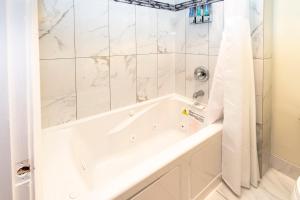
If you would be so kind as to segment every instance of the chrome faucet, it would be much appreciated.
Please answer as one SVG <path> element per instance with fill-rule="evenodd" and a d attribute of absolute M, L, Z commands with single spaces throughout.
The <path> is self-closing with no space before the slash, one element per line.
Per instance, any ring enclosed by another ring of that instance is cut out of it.
<path fill-rule="evenodd" d="M 206 94 L 205 93 L 203 90 L 199 90 L 199 91 L 194 92 L 193 97 L 193 99 L 197 99 L 198 97 L 202 97 Z"/>

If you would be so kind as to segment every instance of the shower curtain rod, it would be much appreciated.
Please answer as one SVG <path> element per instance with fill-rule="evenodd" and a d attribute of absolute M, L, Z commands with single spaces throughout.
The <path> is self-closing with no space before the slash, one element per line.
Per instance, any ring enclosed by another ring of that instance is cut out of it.
<path fill-rule="evenodd" d="M 207 0 L 209 1 L 203 0 L 192 0 L 177 4 L 173 4 L 165 3 L 159 1 L 149 0 L 115 0 L 113 1 L 118 2 L 130 4 L 141 6 L 149 7 L 151 8 L 168 10 L 173 11 L 178 11 L 183 10 L 187 8 L 192 7 L 199 5 L 206 5 L 222 1 L 225 1 L 223 0 Z"/>

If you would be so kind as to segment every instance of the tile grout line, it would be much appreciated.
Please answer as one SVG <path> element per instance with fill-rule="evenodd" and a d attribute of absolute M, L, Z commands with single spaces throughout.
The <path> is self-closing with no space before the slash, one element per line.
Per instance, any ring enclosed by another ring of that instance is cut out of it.
<path fill-rule="evenodd" d="M 263 145 L 265 141 L 263 140 L 264 138 L 264 125 L 265 127 L 264 120 L 264 41 L 265 43 L 264 38 L 264 1 L 263 3 L 262 10 L 263 8 L 262 17 L 262 37 L 263 41 L 262 42 L 262 60 L 261 58 L 262 62 L 262 87 L 261 104 L 261 108 L 262 124 L 261 122 L 262 128 L 262 139 L 258 145 L 260 146 L 261 150 L 261 160 L 259 162 L 260 172 L 261 176 L 263 172 L 263 161 L 264 163 L 263 154 Z M 254 77 L 255 79 L 255 75 L 254 73 Z M 253 70 L 255 73 L 254 69 Z M 250 5 L 250 2 L 249 3 Z"/>
<path fill-rule="evenodd" d="M 186 43 L 187 39 L 187 20 L 188 20 L 186 12 L 184 14 L 184 34 L 185 39 L 184 44 L 185 42 L 184 46 L 185 46 L 184 50 L 185 58 L 184 62 L 185 68 L 184 83 L 185 84 L 184 88 L 185 92 L 184 93 L 186 97 L 187 95 L 187 51 L 186 53 L 187 45 Z"/>
<path fill-rule="evenodd" d="M 262 46 L 263 46 L 262 56 L 263 58 L 262 63 L 263 67 L 262 72 L 262 102 L 261 100 L 262 108 L 262 140 L 260 145 L 261 145 L 261 165 L 261 172 L 259 173 L 263 174 L 263 164 L 265 159 L 264 158 L 264 152 L 263 148 L 264 144 L 266 141 L 264 141 L 264 135 L 266 134 L 264 130 L 265 125 L 266 126 L 264 122 L 265 122 L 264 105 L 265 95 L 264 91 L 265 73 L 265 63 L 264 59 L 265 51 L 265 39 L 264 35 L 265 27 L 265 17 L 264 19 L 265 11 L 265 1 L 263 1 L 263 3 L 262 10 L 263 8 L 262 17 L 262 36 L 263 42 Z M 255 75 L 254 73 L 254 77 L 255 79 Z M 255 82 L 254 83 L 255 85 Z"/>
<path fill-rule="evenodd" d="M 114 57 L 127 56 L 144 55 L 154 55 L 159 54 L 157 53 L 142 53 L 138 54 L 127 54 L 111 55 L 107 55 L 91 56 L 80 56 L 64 58 L 65 57 L 53 58 L 45 58 L 39 59 L 44 61 L 51 60 L 68 60 L 68 59 L 70 60 L 78 58 L 93 58 L 110 57 Z M 158 53 L 164 55 L 179 54 L 195 55 L 204 56 L 209 56 L 206 54 L 196 54 L 190 53 L 174 52 L 166 52 L 164 53 Z M 211 55 L 214 56 L 219 56 L 217 55 Z M 263 60 L 267 60 L 265 59 L 260 59 Z"/>
<path fill-rule="evenodd" d="M 73 26 L 74 35 L 73 33 L 74 37 L 74 51 L 75 57 L 74 55 L 75 69 L 75 89 L 76 101 L 75 99 L 76 103 L 76 120 L 78 120 L 78 96 L 77 79 L 77 57 L 76 40 L 76 17 L 75 4 L 75 0 L 73 0 L 73 20 L 74 28 Z"/>
<path fill-rule="evenodd" d="M 156 94 L 158 98 L 159 96 L 159 79 L 158 81 L 159 77 L 158 79 L 159 73 L 159 63 L 158 61 L 159 57 L 158 52 L 159 54 L 159 49 L 158 44 L 159 46 L 158 42 L 159 44 L 158 40 L 159 34 L 159 29 L 158 22 L 159 24 L 158 17 L 158 10 L 156 10 L 156 30 L 157 28 L 156 33 L 156 54 L 157 60 L 156 58 L 157 67 L 156 65 L 157 70 L 156 75 L 157 73 L 156 77 L 157 75 L 156 80 L 157 78 L 156 83 L 156 90 L 157 88 Z"/>
<path fill-rule="evenodd" d="M 108 20 L 107 18 L 108 22 L 108 46 L 109 52 L 108 50 L 109 61 L 108 65 L 109 65 L 108 69 L 109 87 L 109 98 L 110 103 L 109 108 L 110 106 L 110 112 L 112 109 L 112 96 L 111 79 L 111 51 L 110 34 L 110 0 L 107 0 L 108 6 L 107 4 L 108 14 Z"/>
<path fill-rule="evenodd" d="M 210 47 L 210 34 L 211 28 L 208 22 L 208 64 L 207 68 L 209 73 L 210 69 L 211 69 L 210 63 L 211 65 L 210 60 L 210 52 L 211 54 Z M 207 90 L 208 92 L 207 97 L 209 98 L 207 98 L 209 102 L 210 94 L 210 80 L 211 76 L 210 78 L 210 73 L 207 74 L 209 74 L 208 77 L 209 77 L 207 81 Z M 211 4 L 210 11 L 210 13 L 213 9 L 212 6 Z M 213 11 L 212 14 L 213 15 L 214 15 Z M 211 18 L 211 15 L 210 16 Z"/>
<path fill-rule="evenodd" d="M 134 16 L 135 24 L 135 53 L 136 51 L 135 56 L 135 61 L 136 67 L 135 65 L 136 71 L 136 95 L 135 93 L 136 99 L 135 97 L 136 101 L 135 103 L 138 103 L 138 74 L 137 76 L 138 72 L 138 61 L 137 63 L 138 55 L 137 39 L 137 7 L 135 4 L 135 18 Z"/>
<path fill-rule="evenodd" d="M 186 97 L 187 95 L 187 82 L 186 78 L 187 74 L 187 63 L 186 65 L 187 55 L 186 57 L 187 45 L 186 43 L 187 39 L 187 31 L 186 27 L 187 25 L 186 12 L 185 10 L 184 17 L 184 26 L 185 32 L 184 30 L 185 36 L 185 40 L 184 44 L 185 42 L 184 54 L 185 58 L 184 62 L 185 68 L 185 78 L 184 76 L 185 80 L 184 78 L 185 84 L 185 89 L 184 93 Z"/>
<path fill-rule="evenodd" d="M 211 51 L 210 48 L 211 42 L 210 37 L 212 29 L 211 26 L 212 23 L 207 23 L 207 28 L 208 32 L 207 30 L 208 36 L 207 34 L 208 40 L 208 45 L 207 54 L 208 54 L 207 58 L 207 62 L 208 66 L 207 67 L 208 73 L 209 75 L 210 65 L 210 55 Z M 209 88 L 210 84 L 210 80 L 208 78 L 206 86 L 207 92 L 206 96 L 207 98 L 204 97 L 206 102 L 207 99 L 207 105 L 209 100 L 210 95 L 210 91 Z M 213 8 L 213 5 L 210 5 L 210 21 L 212 16 L 213 17 L 214 13 L 212 12 Z M 215 19 L 211 19 L 213 20 Z"/>

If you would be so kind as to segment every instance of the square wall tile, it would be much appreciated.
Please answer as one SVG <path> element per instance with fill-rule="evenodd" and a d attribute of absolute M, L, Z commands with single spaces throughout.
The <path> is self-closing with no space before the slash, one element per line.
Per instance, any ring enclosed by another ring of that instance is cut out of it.
<path fill-rule="evenodd" d="M 271 149 L 271 123 L 265 123 L 263 126 L 263 135 L 262 152 L 262 173 L 263 175 L 267 172 L 270 167 L 270 163 Z"/>
<path fill-rule="evenodd" d="M 186 93 L 185 88 L 186 90 L 186 81 L 185 77 L 186 73 L 186 55 L 184 54 L 175 54 L 175 92 L 181 95 L 185 95 Z"/>
<path fill-rule="evenodd" d="M 263 85 L 264 79 L 263 81 L 264 67 L 263 60 L 261 59 L 254 59 L 254 68 L 255 84 L 255 91 L 256 95 L 261 95 L 259 96 L 263 95 Z"/>
<path fill-rule="evenodd" d="M 212 21 L 213 22 L 209 23 L 209 55 L 217 55 L 219 54 L 219 50 L 221 43 L 224 26 L 224 2 L 219 2 L 211 4 L 211 19 Z"/>
<path fill-rule="evenodd" d="M 76 100 L 75 77 L 75 59 L 58 59 L 56 60 L 40 60 L 41 74 L 41 93 L 42 115 L 42 127 L 44 128 L 57 125 L 71 121 L 76 119 Z"/>
<path fill-rule="evenodd" d="M 195 91 L 196 92 L 202 89 L 205 93 L 206 94 L 202 97 L 199 97 L 197 100 L 202 103 L 207 103 L 208 101 L 208 89 L 209 85 L 208 81 L 204 82 L 198 81 L 200 80 L 195 80 L 194 76 L 194 72 L 197 67 L 203 66 L 207 68 L 208 70 L 208 55 L 195 55 L 187 54 L 186 57 L 186 93 L 187 97 L 192 98 Z"/>
<path fill-rule="evenodd" d="M 261 124 L 263 123 L 263 97 L 260 95 L 256 95 L 256 123 Z"/>
<path fill-rule="evenodd" d="M 83 0 L 85 1 L 79 0 L 75 0 L 75 27 L 76 49 L 76 57 L 86 57 L 105 56 L 109 56 L 109 36 L 108 38 L 109 33 L 108 26 L 108 0 Z"/>
<path fill-rule="evenodd" d="M 271 149 L 271 145 L 270 147 L 271 143 L 271 122 L 267 122 L 263 124 L 263 141 L 262 146 L 263 144 L 263 149 L 266 150 L 270 151 Z"/>
<path fill-rule="evenodd" d="M 131 55 L 136 54 L 136 41 L 135 11 L 135 6 L 110 0 L 109 3 L 109 14 L 110 48 L 110 55 Z"/>
<path fill-rule="evenodd" d="M 114 56 L 110 58 L 110 69 L 111 91 L 111 109 L 114 109 L 130 105 L 136 103 L 136 90 L 137 86 L 136 81 L 137 81 L 136 76 L 137 78 L 136 63 L 136 56 Z"/>
<path fill-rule="evenodd" d="M 138 6 L 136 8 L 136 34 L 137 48 L 137 52 L 138 54 L 142 54 L 157 53 L 157 9 L 150 8 L 146 7 Z"/>
<path fill-rule="evenodd" d="M 214 78 L 215 69 L 217 64 L 218 58 L 218 56 L 209 56 L 209 93 L 210 93 L 212 86 Z"/>
<path fill-rule="evenodd" d="M 73 0 L 39 0 L 39 31 L 40 53 L 40 59 L 66 58 L 74 58 L 75 54 L 74 45 L 74 17 Z"/>
<path fill-rule="evenodd" d="M 263 98 L 263 121 L 264 125 L 265 123 L 269 123 L 271 122 L 272 114 L 272 96 L 271 91 L 270 89 L 269 93 L 266 94 Z"/>
<path fill-rule="evenodd" d="M 251 35 L 252 39 L 253 55 L 254 58 L 258 58 L 262 59 L 263 57 L 263 49 L 264 47 L 263 42 L 264 44 L 263 37 L 263 33 L 264 29 L 263 24 L 263 11 L 264 1 L 260 0 L 250 0 L 250 17 Z"/>
<path fill-rule="evenodd" d="M 271 58 L 272 56 L 272 47 L 273 41 L 272 43 L 273 36 L 273 32 L 272 34 L 273 28 L 273 0 L 264 0 L 264 58 Z"/>
<path fill-rule="evenodd" d="M 157 78 L 158 74 L 157 69 L 157 54 L 151 54 L 147 55 L 138 55 L 137 58 L 137 101 L 140 102 L 152 99 L 158 96 L 158 92 L 157 85 L 158 81 Z"/>
<path fill-rule="evenodd" d="M 271 160 L 270 162 L 271 156 L 271 152 L 269 150 L 265 150 L 265 148 L 262 153 L 262 161 L 261 166 L 262 164 L 261 171 L 263 177 L 268 171 L 271 167 Z"/>
<path fill-rule="evenodd" d="M 185 10 L 181 10 L 183 11 L 177 11 L 175 14 L 175 30 L 176 34 L 175 41 L 175 52 L 178 53 L 185 53 L 186 51 L 186 34 L 185 36 L 186 29 L 185 29 L 186 27 L 185 22 L 186 24 L 185 16 L 187 11 Z"/>
<path fill-rule="evenodd" d="M 272 86 L 272 59 L 264 59 L 263 63 L 264 67 L 263 78 L 263 95 L 265 96 L 269 93 L 271 92 Z"/>
<path fill-rule="evenodd" d="M 175 39 L 176 35 L 175 26 L 175 13 L 171 11 L 162 10 L 158 10 L 158 36 L 158 53 L 173 53 L 175 50 Z"/>
<path fill-rule="evenodd" d="M 110 100 L 109 77 L 109 57 L 96 57 L 92 58 L 76 58 L 76 68 L 77 102 L 77 114 L 78 118 L 81 118 L 105 112 L 110 110 Z"/>
<path fill-rule="evenodd" d="M 260 172 L 262 172 L 263 152 L 263 125 L 261 124 L 256 124 L 256 133 L 257 145 L 258 159 Z"/>
<path fill-rule="evenodd" d="M 174 54 L 158 54 L 158 95 L 161 96 L 169 94 L 174 92 L 175 86 L 175 73 L 174 58 Z"/>
<path fill-rule="evenodd" d="M 197 54 L 208 55 L 208 45 L 209 41 L 208 32 L 208 23 L 200 24 L 191 24 L 189 21 L 188 13 L 186 10 L 186 53 L 193 54 Z"/>

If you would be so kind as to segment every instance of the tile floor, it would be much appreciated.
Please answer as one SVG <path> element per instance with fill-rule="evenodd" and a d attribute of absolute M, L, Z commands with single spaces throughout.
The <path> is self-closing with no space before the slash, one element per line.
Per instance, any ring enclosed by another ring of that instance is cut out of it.
<path fill-rule="evenodd" d="M 210 194 L 205 200 L 239 200 L 237 199 L 246 200 L 290 200 L 291 195 L 295 182 L 296 181 L 292 179 L 274 169 L 270 169 L 266 174 L 261 181 L 259 188 L 252 188 L 249 190 L 243 190 L 242 196 L 239 198 L 232 193 L 227 187 L 224 183 L 220 184 L 215 191 Z"/>

